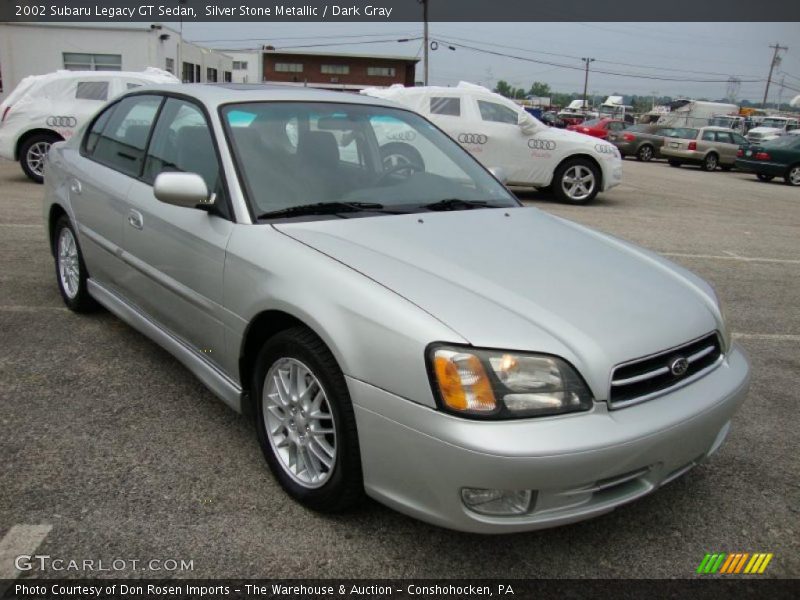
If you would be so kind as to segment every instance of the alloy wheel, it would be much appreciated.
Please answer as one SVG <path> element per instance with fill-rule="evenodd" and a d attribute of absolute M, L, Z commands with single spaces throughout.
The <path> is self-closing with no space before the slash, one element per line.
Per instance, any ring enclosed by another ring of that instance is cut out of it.
<path fill-rule="evenodd" d="M 334 416 L 326 393 L 314 373 L 305 365 L 296 359 L 285 357 L 274 362 L 265 376 L 263 392 L 263 418 L 268 439 L 274 453 L 284 471 L 298 484 L 307 488 L 319 488 L 327 482 L 333 472 L 337 456 L 337 443 Z"/>
<path fill-rule="evenodd" d="M 51 142 L 39 141 L 30 146 L 26 154 L 26 162 L 31 171 L 38 176 L 42 177 L 44 172 L 44 165 L 46 156 L 51 146 Z"/>
<path fill-rule="evenodd" d="M 580 201 L 589 197 L 592 193 L 596 183 L 594 174 L 588 167 L 581 165 L 575 165 L 570 167 L 566 170 L 562 179 L 562 188 L 565 194 L 572 200 Z"/>
<path fill-rule="evenodd" d="M 653 150 L 651 146 L 647 145 L 642 147 L 639 151 L 639 155 L 640 159 L 644 162 L 650 161 L 653 157 Z"/>
<path fill-rule="evenodd" d="M 791 185 L 796 186 L 800 186 L 800 166 L 795 166 L 790 170 L 788 175 L 788 179 Z"/>
<path fill-rule="evenodd" d="M 708 171 L 714 171 L 717 167 L 718 163 L 716 155 L 710 153 L 705 159 L 705 169 Z"/>
<path fill-rule="evenodd" d="M 59 235 L 58 246 L 58 269 L 60 281 L 63 289 L 68 298 L 73 299 L 77 296 L 80 283 L 80 267 L 77 246 L 73 233 L 69 228 L 63 227 Z"/>

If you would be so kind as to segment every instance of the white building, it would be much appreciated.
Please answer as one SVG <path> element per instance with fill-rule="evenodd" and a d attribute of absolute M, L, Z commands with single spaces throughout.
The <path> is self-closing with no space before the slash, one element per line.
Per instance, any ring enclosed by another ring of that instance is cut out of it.
<path fill-rule="evenodd" d="M 263 52 L 259 49 L 219 49 L 218 51 L 224 53 L 232 58 L 232 79 L 234 83 L 261 83 L 263 78 Z"/>
<path fill-rule="evenodd" d="M 0 22 L 0 101 L 25 76 L 49 73 L 60 69 L 83 70 L 111 70 L 140 71 L 147 67 L 157 67 L 171 72 L 186 82 L 221 82 L 233 80 L 233 59 L 228 54 L 182 41 L 180 33 L 161 24 L 127 23 L 120 27 L 115 24 L 20 23 Z"/>

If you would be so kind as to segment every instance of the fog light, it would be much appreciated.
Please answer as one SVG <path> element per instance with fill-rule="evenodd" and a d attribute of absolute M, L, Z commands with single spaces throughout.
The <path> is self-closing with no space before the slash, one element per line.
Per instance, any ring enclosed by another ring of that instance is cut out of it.
<path fill-rule="evenodd" d="M 521 515 L 529 512 L 533 493 L 529 490 L 506 490 L 471 488 L 462 488 L 461 492 L 462 500 L 466 507 L 477 513 L 495 516 Z"/>

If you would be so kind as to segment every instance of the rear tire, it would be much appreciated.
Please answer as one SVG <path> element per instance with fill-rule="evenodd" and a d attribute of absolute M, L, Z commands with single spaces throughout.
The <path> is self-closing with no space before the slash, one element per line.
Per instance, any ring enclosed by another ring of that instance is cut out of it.
<path fill-rule="evenodd" d="M 800 186 L 800 164 L 789 167 L 784 177 L 784 180 L 787 185 L 794 186 Z"/>
<path fill-rule="evenodd" d="M 637 160 L 643 162 L 647 162 L 651 161 L 654 157 L 654 147 L 648 144 L 643 144 L 638 150 L 636 156 Z"/>
<path fill-rule="evenodd" d="M 93 312 L 99 308 L 97 302 L 89 295 L 87 287 L 88 273 L 82 255 L 77 236 L 67 215 L 62 215 L 57 221 L 53 233 L 53 243 L 56 277 L 60 293 L 65 304 L 70 310 L 80 313 Z"/>
<path fill-rule="evenodd" d="M 719 165 L 719 161 L 718 156 L 713 152 L 711 152 L 705 156 L 702 162 L 701 167 L 704 171 L 711 172 L 715 171 Z"/>
<path fill-rule="evenodd" d="M 286 492 L 299 503 L 319 512 L 339 512 L 357 505 L 364 497 L 359 445 L 353 408 L 344 376 L 330 351 L 321 339 L 306 327 L 295 327 L 279 333 L 266 342 L 258 355 L 251 385 L 251 394 L 255 401 L 255 416 L 258 439 L 270 470 Z"/>
<path fill-rule="evenodd" d="M 19 157 L 20 165 L 27 176 L 33 181 L 40 184 L 44 181 L 44 165 L 46 156 L 52 144 L 62 140 L 57 135 L 49 133 L 40 133 L 32 136 L 25 140 L 20 148 Z"/>
<path fill-rule="evenodd" d="M 682 162 L 675 160 L 669 160 L 668 163 L 671 167 L 679 168 L 682 164 Z"/>

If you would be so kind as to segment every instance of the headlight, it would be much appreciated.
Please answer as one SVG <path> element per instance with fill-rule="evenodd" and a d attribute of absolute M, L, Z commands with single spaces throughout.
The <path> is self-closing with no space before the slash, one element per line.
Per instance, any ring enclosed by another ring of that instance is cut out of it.
<path fill-rule="evenodd" d="M 579 375 L 566 361 L 554 356 L 444 345 L 434 345 L 428 351 L 428 363 L 435 394 L 441 408 L 449 412 L 465 416 L 494 419 L 506 419 L 550 415 L 589 410 L 592 405 L 592 395 Z"/>

